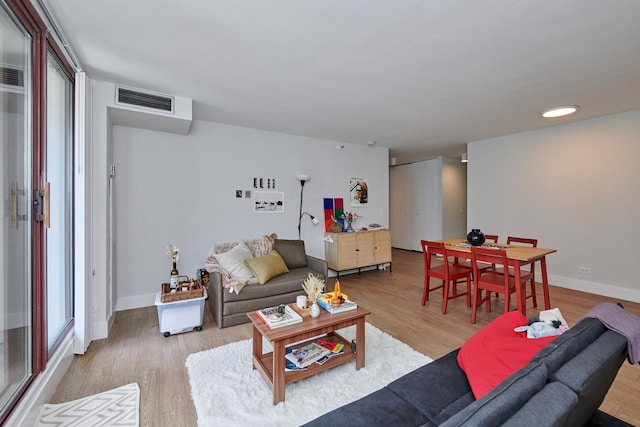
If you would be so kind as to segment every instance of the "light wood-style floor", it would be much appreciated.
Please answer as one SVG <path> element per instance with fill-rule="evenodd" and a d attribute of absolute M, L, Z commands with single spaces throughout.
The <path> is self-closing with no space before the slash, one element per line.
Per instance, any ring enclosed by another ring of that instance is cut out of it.
<path fill-rule="evenodd" d="M 156 307 L 148 307 L 118 312 L 109 338 L 92 342 L 86 355 L 75 356 L 70 368 L 58 386 L 51 402 L 58 403 L 83 397 L 134 382 L 139 384 L 141 391 L 141 426 L 197 426 L 195 409 L 191 400 L 185 361 L 189 354 L 251 337 L 249 324 L 221 329 L 217 328 L 207 306 L 205 310 L 203 330 L 173 336 L 166 338 L 159 332 Z M 435 291 L 424 307 L 420 305 L 423 283 L 423 262 L 421 253 L 393 249 L 393 272 L 376 270 L 341 276 L 341 289 L 361 305 L 373 311 L 368 321 L 419 351 L 435 359 L 458 347 L 473 334 L 502 313 L 502 299 L 497 300 L 491 313 L 480 311 L 475 326 L 470 323 L 471 308 L 467 308 L 463 297 L 450 302 L 447 315 L 441 315 L 442 295 Z M 640 396 L 640 368 L 625 362 L 600 409 L 634 425 L 640 425 L 640 408 L 637 403 Z M 601 302 L 618 302 L 614 299 L 552 286 L 550 291 L 552 307 L 558 307 L 571 326 L 593 306 Z M 640 304 L 622 301 L 626 309 L 640 316 Z M 528 299 L 528 316 L 536 312 Z M 539 291 L 539 307 L 542 308 L 542 295 Z M 333 288 L 334 279 L 329 279 L 329 289 Z"/>

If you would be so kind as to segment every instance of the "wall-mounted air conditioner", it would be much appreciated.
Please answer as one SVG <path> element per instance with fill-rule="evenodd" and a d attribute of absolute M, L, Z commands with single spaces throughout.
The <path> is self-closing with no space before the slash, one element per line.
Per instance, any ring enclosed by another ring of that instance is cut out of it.
<path fill-rule="evenodd" d="M 192 120 L 192 99 L 118 85 L 114 85 L 114 104 L 109 109 L 113 124 L 159 131 L 183 134 L 188 134 Z"/>

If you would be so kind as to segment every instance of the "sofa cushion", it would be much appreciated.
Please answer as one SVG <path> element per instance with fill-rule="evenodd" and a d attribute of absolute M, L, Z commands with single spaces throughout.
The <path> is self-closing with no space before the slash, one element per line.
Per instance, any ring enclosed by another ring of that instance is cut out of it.
<path fill-rule="evenodd" d="M 292 240 L 276 239 L 274 248 L 280 255 L 289 269 L 307 267 L 307 260 L 304 241 L 302 240 Z"/>
<path fill-rule="evenodd" d="M 541 391 L 536 394 L 508 420 L 503 425 L 503 427 L 528 427 L 533 425 L 540 426 L 565 426 L 572 409 L 578 404 L 578 396 L 562 383 L 553 382 L 546 385 Z"/>
<path fill-rule="evenodd" d="M 258 283 L 256 278 L 252 277 L 247 281 L 239 280 L 230 276 L 229 274 L 218 262 L 215 255 L 228 252 L 240 243 L 240 241 L 228 241 L 224 242 L 216 242 L 210 249 L 205 260 L 205 266 L 208 272 L 212 273 L 216 272 L 221 275 L 223 287 L 239 294 L 246 284 Z M 257 238 L 241 240 L 249 247 L 254 257 L 262 256 L 267 254 L 273 250 L 275 240 L 278 236 L 274 233 Z"/>
<path fill-rule="evenodd" d="M 215 254 L 215 257 L 221 267 L 225 269 L 230 276 L 241 281 L 246 282 L 253 277 L 253 274 L 245 262 L 245 259 L 254 258 L 248 246 L 243 242 L 238 242 L 240 243 L 225 253 Z"/>
<path fill-rule="evenodd" d="M 601 335 L 606 329 L 599 320 L 591 318 L 580 320 L 574 327 L 564 333 L 534 356 L 532 362 L 539 361 L 547 366 L 548 372 L 553 373 L 568 361 L 573 358 Z"/>
<path fill-rule="evenodd" d="M 533 339 L 527 338 L 526 332 L 515 332 L 514 328 L 528 324 L 528 319 L 518 311 L 512 311 L 500 316 L 475 334 L 461 347 L 458 357 L 458 362 L 461 368 L 466 374 L 474 395 L 478 400 L 511 374 L 526 365 L 538 351 L 551 342 L 556 336 Z"/>
<path fill-rule="evenodd" d="M 386 388 L 382 388 L 360 399 L 340 407 L 303 425 L 306 427 L 347 426 L 359 427 L 364 426 L 418 426 L 427 422 L 426 418 L 418 410 Z"/>
<path fill-rule="evenodd" d="M 442 424 L 442 426 L 458 426 L 462 425 L 481 426 L 501 425 L 510 418 L 535 394 L 545 386 L 548 375 L 546 367 L 541 364 L 529 364 L 511 375 L 483 397 L 468 406 Z"/>
<path fill-rule="evenodd" d="M 274 250 L 264 256 L 246 259 L 245 261 L 249 268 L 260 284 L 264 284 L 272 278 L 288 272 L 290 272 L 279 253 L 275 250 Z"/>
<path fill-rule="evenodd" d="M 432 424 L 438 425 L 470 404 L 475 400 L 465 374 L 459 367 L 456 358 L 460 350 L 457 349 L 409 373 L 390 383 L 387 387 L 397 395 L 408 402 L 426 416 Z M 428 393 L 428 398 L 425 398 L 425 387 L 437 387 L 437 392 Z"/>
<path fill-rule="evenodd" d="M 309 267 L 292 269 L 287 273 L 273 278 L 263 285 L 256 283 L 246 285 L 239 294 L 227 292 L 223 292 L 222 297 L 224 303 L 247 300 L 260 299 L 270 296 L 296 292 L 300 295 L 304 295 L 305 293 L 301 285 L 304 280 L 308 277 L 309 273 L 317 274 L 317 272 Z"/>

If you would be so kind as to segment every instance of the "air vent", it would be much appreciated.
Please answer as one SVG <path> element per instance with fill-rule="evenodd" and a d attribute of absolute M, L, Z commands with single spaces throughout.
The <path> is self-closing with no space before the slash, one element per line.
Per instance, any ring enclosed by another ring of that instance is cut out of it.
<path fill-rule="evenodd" d="M 10 86 L 24 88 L 24 71 L 21 69 L 4 65 L 0 67 L 0 84 Z"/>
<path fill-rule="evenodd" d="M 173 113 L 174 109 L 174 98 L 170 96 L 121 87 L 117 87 L 117 95 L 116 103 L 118 104 L 139 107 L 156 111 L 161 111 L 169 113 Z"/>

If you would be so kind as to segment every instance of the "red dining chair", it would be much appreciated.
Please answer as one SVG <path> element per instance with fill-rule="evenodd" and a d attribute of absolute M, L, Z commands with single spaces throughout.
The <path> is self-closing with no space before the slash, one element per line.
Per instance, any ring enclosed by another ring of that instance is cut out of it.
<path fill-rule="evenodd" d="M 423 307 L 429 298 L 429 294 L 434 291 L 441 288 L 443 289 L 443 303 L 442 314 L 446 314 L 448 300 L 460 297 L 466 295 L 467 302 L 467 306 L 471 307 L 471 279 L 472 269 L 449 261 L 450 256 L 447 251 L 443 242 L 421 240 L 421 244 L 423 252 L 425 269 L 424 278 L 424 287 L 422 301 Z M 466 283 L 466 292 L 458 293 L 458 279 L 465 279 Z M 441 285 L 434 287 L 430 287 L 430 278 L 441 279 Z M 442 264 L 434 265 L 433 258 L 434 254 L 442 257 Z M 452 293 L 450 295 L 450 286 L 453 281 Z"/>
<path fill-rule="evenodd" d="M 485 235 L 485 242 L 496 243 L 498 243 L 498 235 L 486 234 Z"/>
<path fill-rule="evenodd" d="M 489 234 L 485 234 L 485 243 L 498 243 L 498 235 Z M 455 259 L 454 257 L 454 262 L 463 266 L 470 268 L 472 268 L 471 262 L 467 260 L 460 260 L 456 257 Z M 489 265 L 483 265 L 480 267 L 484 269 L 489 268 L 495 268 L 495 266 Z"/>
<path fill-rule="evenodd" d="M 491 293 L 494 292 L 504 295 L 505 302 L 504 309 L 505 313 L 509 311 L 511 294 L 516 292 L 516 286 L 520 286 L 522 294 L 522 301 L 523 307 L 525 302 L 524 294 L 526 290 L 526 283 L 530 278 L 526 274 L 521 277 L 520 283 L 515 283 L 515 278 L 511 275 L 502 273 L 502 271 L 508 271 L 508 263 L 505 249 L 493 248 L 471 247 L 471 258 L 473 267 L 474 283 L 472 312 L 471 323 L 475 324 L 478 305 L 486 304 L 486 311 L 491 312 Z M 501 271 L 491 269 L 479 269 L 480 263 L 487 263 L 495 265 L 501 269 Z"/>
<path fill-rule="evenodd" d="M 530 286 L 531 294 L 525 298 L 531 298 L 533 303 L 533 307 L 537 307 L 537 301 L 535 287 L 535 271 L 534 262 L 528 264 L 524 264 L 521 268 L 521 273 L 525 272 L 530 275 Z M 510 245 L 514 244 L 524 246 L 537 247 L 537 239 L 516 237 L 512 236 L 508 236 L 507 240 L 507 244 Z M 513 271 L 510 270 L 510 275 L 513 275 Z M 523 271 L 522 267 L 526 267 Z"/>

